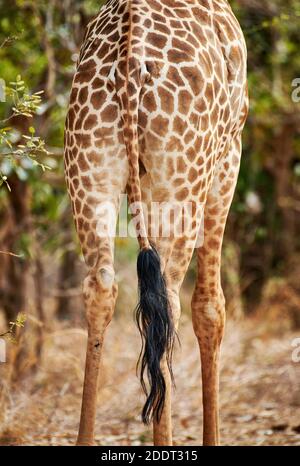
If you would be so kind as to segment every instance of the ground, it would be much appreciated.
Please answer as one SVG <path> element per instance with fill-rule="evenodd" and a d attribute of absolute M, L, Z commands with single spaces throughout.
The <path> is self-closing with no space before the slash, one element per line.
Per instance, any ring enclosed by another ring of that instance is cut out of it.
<path fill-rule="evenodd" d="M 252 319 L 239 323 L 228 321 L 221 360 L 221 440 L 223 445 L 300 445 L 300 399 L 299 386 L 300 364 L 292 361 L 292 340 L 300 335 L 290 332 L 269 337 L 258 321 Z M 46 335 L 43 358 L 35 376 L 26 379 L 11 391 L 5 416 L 2 434 L 0 440 L 1 444 L 50 445 L 73 445 L 76 438 L 80 407 L 86 338 L 86 332 L 81 328 L 69 328 L 66 323 L 65 328 L 58 326 Z M 100 445 L 151 445 L 151 428 L 141 424 L 139 414 L 143 399 L 138 381 L 135 375 L 135 366 L 141 344 L 131 313 L 128 317 L 116 316 L 107 333 L 102 372 L 102 386 L 99 391 L 99 403 L 97 415 L 96 442 Z M 185 314 L 182 319 L 180 330 L 181 347 L 177 346 L 174 364 L 176 383 L 173 402 L 174 440 L 175 445 L 200 445 L 202 436 L 202 420 L 200 367 L 198 351 L 189 316 Z"/>

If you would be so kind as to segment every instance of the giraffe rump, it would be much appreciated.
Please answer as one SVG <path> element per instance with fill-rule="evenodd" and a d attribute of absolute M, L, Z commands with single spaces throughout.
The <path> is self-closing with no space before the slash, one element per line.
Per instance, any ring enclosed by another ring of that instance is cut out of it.
<path fill-rule="evenodd" d="M 140 378 L 143 389 L 147 397 L 142 413 L 142 419 L 145 424 L 149 424 L 153 417 L 159 422 L 164 407 L 166 392 L 166 384 L 161 368 L 161 361 L 165 354 L 170 372 L 172 378 L 172 354 L 174 338 L 174 330 L 173 326 L 165 281 L 161 271 L 160 257 L 153 245 L 151 249 L 144 249 L 140 251 L 137 263 L 137 269 L 139 284 L 139 303 L 136 310 L 136 317 L 138 326 L 142 339 L 143 345 L 139 361 L 141 364 Z M 144 378 L 145 371 L 147 374 L 150 387 L 148 391 Z"/>

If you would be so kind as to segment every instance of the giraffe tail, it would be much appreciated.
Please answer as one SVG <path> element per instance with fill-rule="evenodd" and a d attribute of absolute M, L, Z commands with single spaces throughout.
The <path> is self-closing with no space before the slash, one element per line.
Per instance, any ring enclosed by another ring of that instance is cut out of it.
<path fill-rule="evenodd" d="M 140 381 L 146 396 L 146 401 L 142 413 L 142 421 L 147 424 L 154 418 L 159 422 L 164 407 L 166 394 L 166 384 L 161 365 L 163 358 L 165 358 L 172 378 L 172 369 L 171 365 L 174 336 L 174 331 L 166 285 L 162 271 L 160 258 L 158 252 L 148 239 L 144 215 L 143 214 L 139 167 L 138 126 L 138 114 L 140 94 L 143 86 L 143 70 L 141 60 L 132 57 L 132 36 L 131 31 L 128 36 L 127 53 L 126 59 L 118 65 L 116 84 L 116 88 L 123 121 L 123 132 L 129 166 L 129 176 L 127 188 L 130 207 L 134 206 L 134 210 L 139 212 L 139 229 L 137 233 L 140 249 L 137 261 L 139 300 L 136 310 L 136 320 L 142 340 L 142 348 L 138 363 L 140 367 Z M 144 380 L 147 375 L 148 381 Z"/>
<path fill-rule="evenodd" d="M 139 301 L 136 312 L 136 318 L 139 330 L 142 337 L 143 345 L 140 357 L 140 378 L 143 389 L 147 397 L 142 413 L 142 420 L 147 425 L 154 416 L 157 422 L 160 420 L 165 401 L 166 391 L 166 384 L 161 368 L 161 361 L 166 354 L 169 369 L 172 375 L 171 363 L 174 334 L 172 320 L 170 316 L 170 309 L 165 281 L 161 269 L 160 257 L 153 245 L 150 249 L 145 249 L 140 251 L 137 262 L 137 267 L 139 286 Z M 148 390 L 144 378 L 145 373 L 147 373 L 150 388 Z"/>

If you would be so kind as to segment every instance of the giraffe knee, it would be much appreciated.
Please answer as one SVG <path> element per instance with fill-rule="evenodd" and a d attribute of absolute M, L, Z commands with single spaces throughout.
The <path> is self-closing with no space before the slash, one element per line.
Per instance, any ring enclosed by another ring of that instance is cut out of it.
<path fill-rule="evenodd" d="M 112 290 L 115 280 L 115 273 L 113 267 L 109 266 L 102 266 L 96 273 L 97 281 L 99 285 L 102 289 L 108 290 Z"/>
<path fill-rule="evenodd" d="M 204 337 L 213 338 L 211 337 L 216 336 L 219 343 L 222 339 L 225 325 L 225 301 L 223 293 L 221 291 L 218 298 L 207 295 L 200 296 L 196 294 L 194 294 L 192 302 L 192 318 L 194 331 L 197 338 L 200 339 Z"/>
<path fill-rule="evenodd" d="M 101 266 L 100 268 L 90 271 L 84 281 L 83 286 L 83 295 L 85 300 L 87 321 L 90 328 L 100 330 L 106 328 L 112 319 L 117 295 L 117 285 L 115 282 L 115 273 L 112 266 Z"/>
<path fill-rule="evenodd" d="M 91 270 L 86 277 L 83 284 L 83 291 L 85 299 L 89 299 L 90 296 L 96 293 L 97 294 L 100 292 L 113 292 L 115 285 L 115 274 L 114 270 L 112 266 L 102 266 L 98 268 Z"/>

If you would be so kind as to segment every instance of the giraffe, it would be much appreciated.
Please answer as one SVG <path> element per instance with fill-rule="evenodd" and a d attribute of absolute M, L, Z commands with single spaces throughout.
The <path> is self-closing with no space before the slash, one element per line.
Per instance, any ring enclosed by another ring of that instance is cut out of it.
<path fill-rule="evenodd" d="M 248 100 L 246 70 L 246 47 L 242 32 L 227 0 L 108 0 L 88 26 L 80 52 L 71 92 L 65 132 L 65 174 L 76 226 L 88 272 L 83 285 L 88 331 L 87 352 L 80 423 L 77 445 L 93 445 L 98 385 L 100 377 L 100 365 L 105 332 L 113 316 L 117 293 L 114 265 L 114 235 L 98 233 L 97 226 L 100 220 L 105 224 L 109 219 L 96 207 L 108 201 L 117 215 L 120 208 L 120 195 L 126 193 L 131 204 L 137 205 L 140 219 L 137 235 L 140 251 L 138 256 L 139 300 L 137 319 L 145 343 L 141 363 L 141 379 L 147 398 L 142 414 L 144 423 L 153 422 L 154 445 L 172 445 L 171 402 L 172 375 L 171 360 L 174 337 L 179 324 L 180 314 L 179 292 L 193 254 L 196 249 L 198 273 L 191 304 L 193 329 L 200 348 L 203 401 L 203 445 L 219 445 L 219 357 L 225 322 L 225 302 L 220 279 L 221 253 L 224 230 L 238 176 L 241 154 L 241 136 L 248 112 Z M 188 202 L 202 207 L 204 235 L 201 247 L 196 247 L 200 223 L 193 207 L 188 229 L 180 236 L 151 236 L 153 219 L 149 220 L 144 207 L 154 203 Z M 146 372 L 148 376 L 148 384 L 143 377 Z"/>

